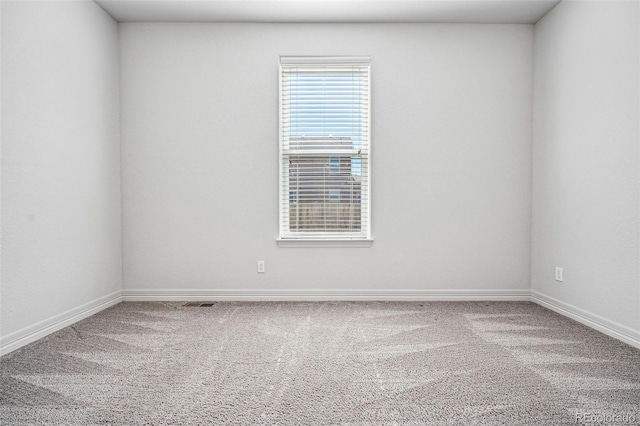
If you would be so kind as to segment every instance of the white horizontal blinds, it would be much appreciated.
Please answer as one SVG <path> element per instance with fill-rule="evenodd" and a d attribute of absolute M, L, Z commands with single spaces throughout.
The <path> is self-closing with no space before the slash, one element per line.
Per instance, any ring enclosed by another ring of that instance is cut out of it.
<path fill-rule="evenodd" d="M 368 58 L 281 58 L 280 89 L 280 136 L 281 167 L 280 220 L 282 238 L 369 238 L 369 100 L 370 62 Z"/>

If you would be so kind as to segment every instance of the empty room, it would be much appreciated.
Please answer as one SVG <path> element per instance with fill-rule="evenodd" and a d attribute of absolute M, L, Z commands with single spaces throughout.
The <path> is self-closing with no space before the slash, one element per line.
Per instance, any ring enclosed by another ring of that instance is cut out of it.
<path fill-rule="evenodd" d="M 331 0 L 1 0 L 1 104 L 0 425 L 549 425 L 640 424 L 640 2 L 635 0 L 419 0 L 415 1 Z"/>

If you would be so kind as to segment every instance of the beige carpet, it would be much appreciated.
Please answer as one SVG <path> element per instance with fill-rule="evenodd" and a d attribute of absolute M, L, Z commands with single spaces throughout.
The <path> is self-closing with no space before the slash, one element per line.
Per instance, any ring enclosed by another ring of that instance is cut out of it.
<path fill-rule="evenodd" d="M 286 425 L 371 424 L 487 425 L 640 424 L 640 351 L 536 305 L 523 302 L 442 302 L 422 303 L 382 302 L 252 303 L 228 302 L 206 307 L 186 307 L 179 303 L 122 303 L 0 359 L 0 425 L 102 425 L 279 424 Z"/>

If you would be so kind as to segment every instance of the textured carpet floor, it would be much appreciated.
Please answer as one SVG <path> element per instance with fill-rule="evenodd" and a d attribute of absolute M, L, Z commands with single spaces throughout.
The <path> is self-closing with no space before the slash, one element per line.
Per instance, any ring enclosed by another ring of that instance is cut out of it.
<path fill-rule="evenodd" d="M 588 413 L 611 424 L 640 424 L 640 351 L 536 305 L 524 302 L 368 302 L 254 303 L 228 302 L 206 307 L 185 307 L 178 303 L 122 303 L 12 353 L 0 359 L 0 425 L 29 424 L 84 425 L 101 424 L 143 425 L 186 424 L 452 424 L 554 425 L 587 423 L 576 417 Z"/>

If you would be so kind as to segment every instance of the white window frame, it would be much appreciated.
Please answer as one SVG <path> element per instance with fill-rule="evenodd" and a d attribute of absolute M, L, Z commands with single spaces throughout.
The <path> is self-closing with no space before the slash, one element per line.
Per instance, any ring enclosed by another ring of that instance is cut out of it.
<path fill-rule="evenodd" d="M 284 235 L 284 200 L 282 196 L 283 192 L 289 195 L 288 180 L 284 177 L 286 172 L 283 160 L 282 89 L 283 66 L 300 65 L 347 65 L 351 64 L 370 67 L 371 57 L 280 57 L 278 78 L 279 130 L 278 144 L 279 148 L 279 186 L 278 191 L 279 203 L 279 235 L 277 242 L 279 247 L 370 247 L 374 241 L 371 235 L 371 114 L 371 73 L 369 68 L 367 91 L 367 97 L 368 101 L 366 114 L 367 118 L 367 172 L 366 185 L 362 188 L 366 195 L 366 203 L 361 207 L 362 211 L 361 222 L 366 224 L 366 230 L 360 235 L 305 236 L 303 232 L 295 236 Z"/>

